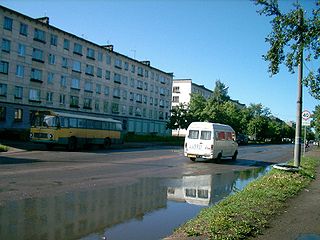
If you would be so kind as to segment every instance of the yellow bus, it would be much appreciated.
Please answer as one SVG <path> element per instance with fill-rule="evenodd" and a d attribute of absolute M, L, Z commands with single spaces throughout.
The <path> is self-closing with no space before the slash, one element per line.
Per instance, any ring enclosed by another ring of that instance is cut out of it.
<path fill-rule="evenodd" d="M 34 114 L 31 121 L 30 138 L 32 142 L 42 143 L 46 144 L 49 149 L 56 145 L 65 145 L 70 150 L 76 150 L 77 148 L 87 144 L 97 144 L 107 148 L 112 144 L 117 143 L 123 143 L 122 124 L 120 121 L 109 118 L 94 117 L 82 115 L 67 113 L 52 111 L 39 111 Z"/>

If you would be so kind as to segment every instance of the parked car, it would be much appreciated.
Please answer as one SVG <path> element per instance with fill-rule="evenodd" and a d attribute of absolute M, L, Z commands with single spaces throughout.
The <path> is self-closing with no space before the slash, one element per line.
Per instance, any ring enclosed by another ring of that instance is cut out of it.
<path fill-rule="evenodd" d="M 238 134 L 237 137 L 237 143 L 240 145 L 244 145 L 248 144 L 248 136 L 244 134 Z"/>

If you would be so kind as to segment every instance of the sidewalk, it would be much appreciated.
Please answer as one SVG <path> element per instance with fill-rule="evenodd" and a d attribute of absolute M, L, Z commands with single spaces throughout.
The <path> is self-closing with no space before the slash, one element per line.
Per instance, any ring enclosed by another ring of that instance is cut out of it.
<path fill-rule="evenodd" d="M 252 239 L 259 240 L 272 240 L 276 239 L 287 240 L 320 240 L 320 166 L 318 166 L 315 180 L 295 198 L 291 199 L 286 203 L 288 207 L 281 212 L 272 220 L 268 229 L 264 230 L 264 234 Z M 309 155 L 316 156 L 320 160 L 320 150 L 315 151 L 307 152 L 306 156 Z"/>
<path fill-rule="evenodd" d="M 35 143 L 28 141 L 16 141 L 12 140 L 0 139 L 0 144 L 5 145 L 9 147 L 9 150 L 6 152 L 0 152 L 0 155 L 3 154 L 18 153 L 16 152 L 31 151 L 35 150 L 46 151 L 47 149 L 45 145 L 46 144 L 41 144 Z M 143 148 L 162 145 L 166 145 L 165 144 L 157 142 L 126 142 L 123 144 L 111 145 L 111 146 L 110 150 L 115 149 L 126 149 L 139 148 Z M 60 150 L 61 149 L 65 150 L 65 147 L 61 146 L 56 148 Z M 84 150 L 79 150 L 81 151 L 85 151 L 88 149 L 82 149 Z"/>

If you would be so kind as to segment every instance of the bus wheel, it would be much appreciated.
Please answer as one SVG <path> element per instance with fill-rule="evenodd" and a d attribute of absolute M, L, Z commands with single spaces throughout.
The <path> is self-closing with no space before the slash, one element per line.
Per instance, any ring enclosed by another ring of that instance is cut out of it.
<path fill-rule="evenodd" d="M 52 150 L 54 146 L 53 144 L 46 144 L 47 151 L 48 150 Z"/>
<path fill-rule="evenodd" d="M 106 138 L 105 137 L 103 146 L 106 150 L 107 149 L 111 146 L 111 142 L 110 138 Z"/>
<path fill-rule="evenodd" d="M 76 137 L 70 137 L 68 141 L 68 150 L 71 151 L 75 151 L 77 148 L 77 141 Z"/>
<path fill-rule="evenodd" d="M 238 152 L 237 149 L 232 157 L 232 160 L 236 160 L 237 158 Z"/>

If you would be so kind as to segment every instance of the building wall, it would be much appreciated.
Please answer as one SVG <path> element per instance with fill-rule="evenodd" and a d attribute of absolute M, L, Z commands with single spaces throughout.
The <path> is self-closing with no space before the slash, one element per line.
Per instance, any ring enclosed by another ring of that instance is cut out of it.
<path fill-rule="evenodd" d="M 172 93 L 172 74 L 164 72 L 151 66 L 149 62 L 140 62 L 114 51 L 112 46 L 101 46 L 59 29 L 50 25 L 42 20 L 37 20 L 0 6 L 0 34 L 2 43 L 0 69 L 0 129 L 9 128 L 16 128 L 25 129 L 30 127 L 30 112 L 42 109 L 51 109 L 89 115 L 111 117 L 122 121 L 125 129 L 130 132 L 141 134 L 154 133 L 161 135 L 171 134 L 165 127 L 170 112 Z"/>
<path fill-rule="evenodd" d="M 174 79 L 173 81 L 172 102 L 172 106 L 173 108 L 177 106 L 181 103 L 185 104 L 189 104 L 190 103 L 191 95 L 195 93 L 200 94 L 206 98 L 207 99 L 212 96 L 212 91 L 206 88 L 202 85 L 198 85 L 194 83 L 193 83 L 191 79 Z M 175 129 L 177 130 L 172 130 L 172 135 L 175 136 L 185 136 L 186 134 L 186 129 Z"/>

